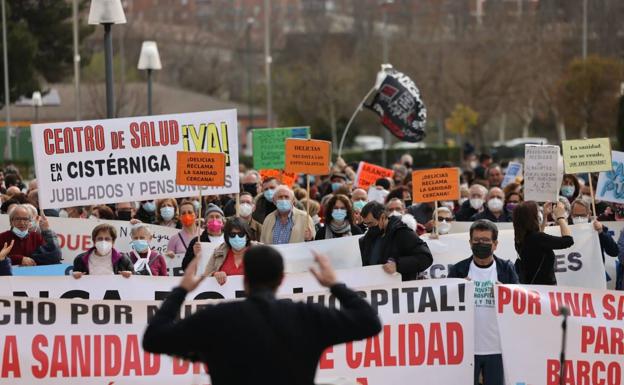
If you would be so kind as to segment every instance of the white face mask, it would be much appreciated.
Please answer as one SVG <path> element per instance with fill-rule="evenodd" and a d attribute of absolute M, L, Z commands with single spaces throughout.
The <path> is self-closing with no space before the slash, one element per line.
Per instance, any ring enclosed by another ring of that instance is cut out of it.
<path fill-rule="evenodd" d="M 500 198 L 493 198 L 488 201 L 488 208 L 493 212 L 499 212 L 503 209 L 504 203 Z"/>
<path fill-rule="evenodd" d="M 579 224 L 588 223 L 589 221 L 588 217 L 578 216 L 576 216 L 572 218 L 573 225 L 574 224 Z"/>
<path fill-rule="evenodd" d="M 241 203 L 239 207 L 239 212 L 240 216 L 244 217 L 248 217 L 252 214 L 253 208 L 251 204 L 247 203 Z"/>
<path fill-rule="evenodd" d="M 389 213 L 390 218 L 391 217 L 396 216 L 401 217 L 402 215 L 402 213 L 401 212 L 397 210 L 394 210 Z"/>
<path fill-rule="evenodd" d="M 59 217 L 64 218 L 68 218 L 69 216 L 67 211 L 63 209 L 59 211 Z"/>
<path fill-rule="evenodd" d="M 99 241 L 95 243 L 96 251 L 97 249 L 98 254 L 103 255 L 107 254 L 111 251 L 112 247 L 112 242 L 106 241 Z"/>
<path fill-rule="evenodd" d="M 316 225 L 320 223 L 320 217 L 318 215 L 314 215 L 312 218 L 314 224 Z"/>
<path fill-rule="evenodd" d="M 444 235 L 444 234 L 448 234 L 451 228 L 451 224 L 444 220 L 438 224 L 438 233 Z"/>
<path fill-rule="evenodd" d="M 484 200 L 480 198 L 473 198 L 471 199 L 470 200 L 470 204 L 472 208 L 476 210 L 480 210 L 483 206 Z"/>

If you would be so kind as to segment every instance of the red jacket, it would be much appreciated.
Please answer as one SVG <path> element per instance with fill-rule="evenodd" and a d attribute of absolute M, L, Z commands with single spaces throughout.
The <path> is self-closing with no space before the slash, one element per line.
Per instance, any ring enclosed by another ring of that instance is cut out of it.
<path fill-rule="evenodd" d="M 149 261 L 152 263 L 148 265 L 153 276 L 168 276 L 167 267 L 166 261 L 164 256 L 160 255 L 159 253 L 154 250 L 150 250 Z M 125 255 L 133 262 L 131 263 L 136 263 L 137 259 L 136 255 L 132 252 L 122 253 Z"/>
<path fill-rule="evenodd" d="M 38 232 L 29 231 L 28 235 L 24 238 L 19 238 L 10 230 L 0 233 L 0 248 L 6 243 L 8 246 L 14 239 L 14 245 L 9 255 L 12 265 L 21 265 L 23 257 L 32 257 L 32 253 L 40 246 L 46 244 L 43 238 Z"/>

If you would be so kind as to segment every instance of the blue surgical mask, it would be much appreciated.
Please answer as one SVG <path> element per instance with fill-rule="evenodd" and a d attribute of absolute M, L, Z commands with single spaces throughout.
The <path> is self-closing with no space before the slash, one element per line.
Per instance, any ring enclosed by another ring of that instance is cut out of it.
<path fill-rule="evenodd" d="M 333 192 L 339 189 L 343 184 L 339 182 L 332 182 L 331 184 L 331 188 Z"/>
<path fill-rule="evenodd" d="M 287 212 L 291 210 L 292 206 L 292 204 L 290 200 L 285 199 L 281 199 L 277 201 L 276 205 L 277 209 L 281 212 Z"/>
<path fill-rule="evenodd" d="M 358 200 L 358 201 L 353 202 L 353 206 L 356 211 L 361 211 L 363 208 L 367 203 L 367 202 L 362 200 Z"/>
<path fill-rule="evenodd" d="M 12 230 L 14 234 L 18 237 L 22 239 L 26 237 L 28 234 L 28 230 L 24 230 L 24 231 L 17 228 L 18 227 L 13 227 Z"/>
<path fill-rule="evenodd" d="M 199 212 L 200 207 L 200 203 L 201 202 L 193 200 L 195 201 L 192 201 L 192 205 L 193 205 L 196 212 Z"/>
<path fill-rule="evenodd" d="M 571 198 L 574 194 L 575 190 L 575 186 L 563 185 L 560 190 L 562 195 L 567 198 Z"/>
<path fill-rule="evenodd" d="M 239 251 L 246 247 L 247 243 L 247 239 L 245 235 L 241 235 L 243 236 L 239 236 L 229 237 L 229 242 L 231 246 L 234 250 Z"/>
<path fill-rule="evenodd" d="M 154 202 L 150 201 L 149 202 L 145 202 L 142 206 L 144 210 L 151 213 L 155 211 L 156 210 L 156 206 Z"/>
<path fill-rule="evenodd" d="M 161 217 L 165 220 L 168 221 L 174 218 L 175 211 L 173 207 L 167 207 L 169 206 L 165 207 L 161 207 L 160 212 Z"/>
<path fill-rule="evenodd" d="M 345 220 L 347 213 L 345 209 L 333 209 L 331 214 L 333 219 L 340 222 Z"/>
<path fill-rule="evenodd" d="M 275 190 L 273 189 L 268 189 L 263 192 L 263 196 L 264 196 L 266 200 L 271 201 L 273 200 L 273 198 Z"/>
<path fill-rule="evenodd" d="M 145 252 L 149 249 L 149 245 L 148 241 L 144 240 L 133 240 L 132 243 L 132 247 L 136 252 L 141 253 Z"/>

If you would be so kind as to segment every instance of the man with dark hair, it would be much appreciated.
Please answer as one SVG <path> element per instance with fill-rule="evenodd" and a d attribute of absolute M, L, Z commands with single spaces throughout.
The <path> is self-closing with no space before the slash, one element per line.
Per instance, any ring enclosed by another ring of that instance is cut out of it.
<path fill-rule="evenodd" d="M 383 205 L 377 202 L 369 202 L 362 210 L 363 222 L 368 229 L 364 236 L 360 238 L 359 243 L 363 266 L 376 265 L 382 265 L 385 272 L 389 274 L 401 273 L 403 280 L 414 280 L 433 263 L 433 258 L 427 244 L 410 228 L 402 220 L 401 216 L 391 216 L 385 212 Z"/>
<path fill-rule="evenodd" d="M 483 375 L 484 385 L 504 384 L 504 376 L 502 358 L 502 352 L 497 324 L 493 290 L 495 283 L 512 284 L 517 284 L 519 280 L 513 264 L 509 261 L 500 259 L 494 255 L 498 242 L 498 230 L 495 223 L 485 219 L 474 221 L 470 228 L 470 245 L 472 252 L 472 256 L 453 265 L 449 270 L 448 278 L 470 278 L 475 284 L 475 337 L 474 384 L 479 385 L 479 375 Z"/>
<path fill-rule="evenodd" d="M 267 177 L 262 182 L 262 193 L 258 195 L 255 199 L 255 209 L 253 213 L 253 219 L 257 221 L 258 223 L 263 224 L 265 217 L 276 210 L 276 207 L 273 201 L 273 196 L 275 191 L 279 184 L 276 178 L 272 177 Z"/>
<path fill-rule="evenodd" d="M 277 385 L 312 384 L 320 357 L 325 349 L 333 345 L 374 336 L 381 331 L 381 323 L 372 307 L 354 292 L 338 282 L 327 257 L 320 255 L 315 255 L 319 268 L 310 270 L 322 286 L 330 288 L 331 292 L 340 302 L 340 310 L 326 308 L 317 304 L 276 299 L 275 294 L 284 276 L 282 258 L 278 251 L 268 246 L 253 246 L 244 254 L 244 282 L 247 299 L 205 306 L 194 314 L 181 320 L 176 320 L 187 293 L 196 289 L 204 277 L 196 277 L 198 259 L 194 260 L 185 271 L 180 286 L 172 291 L 148 325 L 143 340 L 143 349 L 148 352 L 173 355 L 187 359 L 205 362 L 210 369 L 211 382 L 215 385 L 232 385 L 257 383 Z"/>
<path fill-rule="evenodd" d="M 486 177 L 485 175 L 488 168 L 491 164 L 492 162 L 492 158 L 489 154 L 485 153 L 482 153 L 479 157 L 479 165 L 474 169 L 475 177 L 478 179 L 485 179 Z"/>

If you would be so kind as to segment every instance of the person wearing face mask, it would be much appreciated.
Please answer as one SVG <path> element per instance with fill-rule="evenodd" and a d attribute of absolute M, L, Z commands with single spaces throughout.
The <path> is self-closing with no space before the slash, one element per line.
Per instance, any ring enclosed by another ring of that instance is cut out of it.
<path fill-rule="evenodd" d="M 9 221 L 11 229 L 0 234 L 0 245 L 14 243 L 8 255 L 12 265 L 31 266 L 57 264 L 61 262 L 61 253 L 58 244 L 58 239 L 56 235 L 50 228 L 47 218 L 43 215 L 38 218 L 34 217 L 28 205 L 17 204 L 9 212 Z"/>
<path fill-rule="evenodd" d="M 225 242 L 218 247 L 213 253 L 207 263 L 204 275 L 214 277 L 219 285 L 225 284 L 228 276 L 237 275 L 244 275 L 244 270 L 243 257 L 245 253 L 252 244 L 250 229 L 245 220 L 237 217 L 231 217 L 226 221 L 224 229 L 225 238 Z"/>
<path fill-rule="evenodd" d="M 568 199 L 570 203 L 574 201 L 579 196 L 580 192 L 580 184 L 577 177 L 572 174 L 565 174 L 563 177 L 562 184 L 560 190 L 561 195 Z"/>
<path fill-rule="evenodd" d="M 361 211 L 364 206 L 368 203 L 368 195 L 365 189 L 357 188 L 352 192 L 351 197 L 352 204 L 354 215 L 354 224 L 358 226 L 363 233 L 366 229 L 362 222 Z"/>
<path fill-rule="evenodd" d="M 150 248 L 150 244 L 152 240 L 152 235 L 151 231 L 147 225 L 140 223 L 132 227 L 130 234 L 132 239 L 131 244 L 132 251 L 122 254 L 134 263 L 134 272 L 138 275 L 161 276 L 168 276 L 167 267 L 165 258 L 156 251 Z"/>
<path fill-rule="evenodd" d="M 574 244 L 565 214 L 565 205 L 559 201 L 552 210 L 553 217 L 560 228 L 561 236 L 554 236 L 544 233 L 545 219 L 538 206 L 534 201 L 526 201 L 515 207 L 513 213 L 514 241 L 516 250 L 519 256 L 515 263 L 520 282 L 526 284 L 556 285 L 555 268 L 555 255 L 553 250 L 567 249 Z M 545 206 L 549 205 L 548 201 Z"/>
<path fill-rule="evenodd" d="M 357 225 L 353 224 L 353 209 L 349 200 L 345 195 L 337 194 L 332 197 L 327 203 L 325 210 L 324 210 L 326 217 L 324 230 L 317 232 L 316 235 L 315 240 L 329 239 L 362 234 L 361 230 Z"/>
<path fill-rule="evenodd" d="M 156 204 L 153 199 L 148 201 L 144 201 L 140 202 L 140 206 L 135 215 L 134 218 L 144 223 L 149 224 L 155 224 L 156 218 Z"/>
<path fill-rule="evenodd" d="M 473 184 L 469 189 L 469 193 L 468 200 L 463 203 L 460 207 L 455 216 L 457 221 L 471 221 L 471 217 L 476 214 L 482 211 L 484 204 L 486 196 L 488 192 L 487 188 L 479 184 Z"/>
<path fill-rule="evenodd" d="M 362 210 L 363 219 L 368 229 L 364 236 L 360 238 L 359 243 L 363 266 L 376 265 L 382 265 L 385 272 L 389 274 L 400 273 L 403 281 L 416 279 L 433 263 L 433 258 L 427 244 L 397 216 L 389 216 L 386 212 L 384 206 L 376 202 L 369 202 Z"/>
<path fill-rule="evenodd" d="M 78 255 L 74 260 L 73 265 L 73 277 L 77 279 L 81 278 L 84 274 L 95 275 L 108 275 L 119 274 L 128 278 L 134 273 L 134 265 L 130 259 L 119 252 L 114 247 L 114 243 L 117 237 L 117 233 L 115 228 L 109 224 L 104 223 L 97 226 L 92 230 L 92 240 L 95 244 L 87 251 Z"/>
<path fill-rule="evenodd" d="M 513 264 L 509 261 L 498 258 L 494 253 L 497 247 L 498 230 L 495 224 L 488 220 L 482 219 L 474 222 L 470 228 L 470 238 L 469 242 L 472 252 L 472 256 L 451 266 L 449 271 L 448 278 L 468 278 L 479 287 L 479 291 L 474 293 L 475 309 L 474 384 L 478 385 L 480 376 L 483 375 L 483 385 L 492 385 L 505 384 L 504 376 L 501 345 L 496 318 L 496 306 L 494 300 L 494 287 L 497 283 L 508 284 L 517 284 L 519 280 Z"/>
<path fill-rule="evenodd" d="M 618 245 L 609 232 L 609 229 L 596 219 L 590 222 L 592 223 L 594 230 L 598 232 L 603 264 L 605 261 L 605 253 L 612 257 L 618 257 L 619 251 L 620 251 Z M 574 224 L 578 224 L 589 223 L 591 210 L 590 205 L 585 201 L 581 199 L 577 199 L 571 203 L 571 219 L 569 219 L 569 223 Z"/>
<path fill-rule="evenodd" d="M 174 228 L 180 228 L 180 225 L 178 221 L 178 205 L 176 200 L 171 198 L 165 198 L 157 202 L 156 209 L 156 224 L 162 226 Z"/>
<path fill-rule="evenodd" d="M 262 227 L 261 242 L 265 244 L 278 244 L 295 243 L 313 240 L 315 235 L 315 227 L 311 217 L 305 211 L 294 208 L 294 195 L 291 189 L 284 185 L 280 185 L 276 189 L 273 199 L 277 209 L 266 217 Z"/>
<path fill-rule="evenodd" d="M 133 218 L 136 210 L 133 202 L 122 202 L 120 203 L 116 203 L 115 206 L 116 215 L 118 220 L 129 221 Z"/>
<path fill-rule="evenodd" d="M 224 242 L 224 235 L 223 231 L 224 223 L 224 215 L 222 210 L 214 204 L 210 203 L 205 210 L 206 214 L 205 219 L 205 229 L 199 237 L 199 243 L 197 236 L 193 237 L 189 244 L 181 265 L 182 269 L 185 270 L 192 260 L 201 255 L 201 242 L 209 242 L 217 244 L 220 244 Z"/>
<path fill-rule="evenodd" d="M 505 194 L 505 208 L 511 218 L 511 216 L 515 207 L 523 201 L 523 197 L 522 193 L 514 191 L 511 191 Z"/>
<path fill-rule="evenodd" d="M 179 218 L 182 228 L 180 232 L 170 238 L 167 248 L 166 256 L 170 258 L 174 258 L 176 254 L 185 254 L 192 240 L 197 237 L 198 233 L 197 219 L 198 217 L 198 209 L 196 209 L 194 204 L 190 201 L 186 200 L 181 203 L 179 207 L 180 213 L 180 218 Z"/>
<path fill-rule="evenodd" d="M 249 227 L 249 237 L 251 241 L 259 241 L 261 236 L 262 229 L 262 225 L 258 222 L 254 220 L 252 215 L 255 209 L 255 206 L 253 197 L 250 193 L 246 192 L 242 192 L 239 196 L 239 210 L 238 217 L 242 219 L 246 222 Z"/>
<path fill-rule="evenodd" d="M 453 221 L 453 214 L 451 210 L 447 207 L 439 207 L 436 212 L 437 212 L 438 222 L 438 235 L 444 235 L 449 233 L 451 229 L 451 224 Z M 435 214 L 434 217 L 435 219 Z"/>
<path fill-rule="evenodd" d="M 321 220 L 319 215 L 321 204 L 320 206 L 319 202 L 313 199 L 307 199 L 307 198 L 300 201 L 301 205 L 307 210 L 308 214 L 312 219 L 315 227 L 315 233 L 317 233 L 324 228 L 324 224 Z M 331 199 L 330 197 L 327 201 Z"/>
<path fill-rule="evenodd" d="M 252 215 L 253 219 L 262 224 L 264 221 L 266 216 L 275 211 L 276 209 L 273 198 L 275 193 L 276 188 L 278 187 L 278 183 L 277 179 L 272 177 L 267 177 L 262 183 L 262 194 L 257 196 L 255 200 L 255 205 L 256 207 Z"/>
<path fill-rule="evenodd" d="M 482 219 L 487 219 L 493 222 L 511 222 L 511 214 L 506 210 L 504 201 L 505 197 L 503 191 L 498 187 L 492 187 L 488 193 L 487 198 L 487 203 L 486 203 L 483 211 L 472 216 L 470 221 L 476 221 Z"/>

